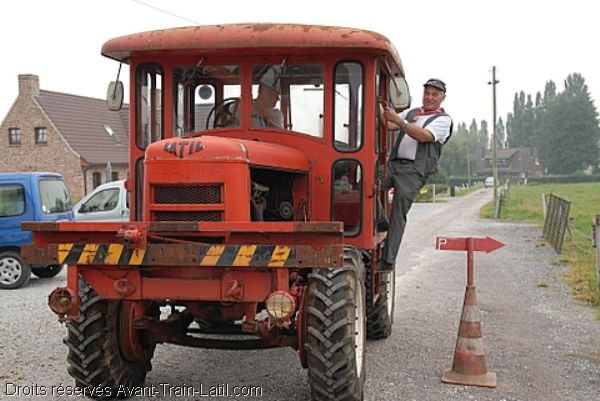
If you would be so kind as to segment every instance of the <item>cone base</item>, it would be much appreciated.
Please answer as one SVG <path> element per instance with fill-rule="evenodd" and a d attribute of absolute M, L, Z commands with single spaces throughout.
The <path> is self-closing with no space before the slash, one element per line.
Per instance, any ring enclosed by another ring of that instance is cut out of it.
<path fill-rule="evenodd" d="M 496 374 L 492 372 L 487 373 L 482 375 L 468 375 L 454 372 L 450 370 L 451 371 L 446 371 L 442 377 L 442 382 L 452 384 L 456 384 L 474 386 L 496 388 Z"/>

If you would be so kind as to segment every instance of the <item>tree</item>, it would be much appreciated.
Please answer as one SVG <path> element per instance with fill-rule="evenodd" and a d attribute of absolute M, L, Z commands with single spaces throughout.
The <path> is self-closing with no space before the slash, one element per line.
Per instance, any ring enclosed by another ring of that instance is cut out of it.
<path fill-rule="evenodd" d="M 534 145 L 535 118 L 535 113 L 534 109 L 531 95 L 527 94 L 527 99 L 523 113 L 522 117 L 521 128 L 522 132 L 521 141 L 519 146 L 524 147 L 530 147 Z"/>
<path fill-rule="evenodd" d="M 488 125 L 486 120 L 482 120 L 480 126 L 480 128 L 478 134 L 478 149 L 488 149 L 490 146 L 490 137 L 488 131 Z"/>
<path fill-rule="evenodd" d="M 531 96 L 522 91 L 517 94 L 516 92 L 513 104 L 513 113 L 508 116 L 506 129 L 507 133 L 507 137 L 508 147 L 512 148 L 532 146 L 533 143 L 535 122 L 533 102 Z"/>
<path fill-rule="evenodd" d="M 548 115 L 548 109 L 551 104 L 556 98 L 556 84 L 551 80 L 546 82 L 543 97 L 539 91 L 536 96 L 536 102 L 534 112 L 534 138 L 533 145 L 538 151 L 539 156 L 542 161 L 546 160 L 544 142 L 546 141 L 544 128 L 546 125 L 546 119 Z"/>
<path fill-rule="evenodd" d="M 440 172 L 448 176 L 452 175 L 457 176 L 467 176 L 467 152 L 469 147 L 468 144 L 468 133 L 465 122 L 461 122 L 456 127 L 450 141 L 444 145 L 441 158 L 439 164 Z"/>
<path fill-rule="evenodd" d="M 520 93 L 516 93 L 513 102 L 513 113 L 509 115 L 507 122 L 507 137 L 508 147 L 513 148 L 522 146 L 523 138 L 523 116 L 525 112 L 525 94 L 522 90 Z"/>
<path fill-rule="evenodd" d="M 477 149 L 478 149 L 479 145 L 479 130 L 478 125 L 475 119 L 473 119 L 469 128 L 468 132 L 469 146 L 470 152 L 472 152 Z"/>
<path fill-rule="evenodd" d="M 547 113 L 544 120 L 543 127 L 544 140 L 540 142 L 542 159 L 549 173 L 560 174 L 571 174 L 592 166 L 596 169 L 599 161 L 599 150 L 600 128 L 598 124 L 598 114 L 592 101 L 585 81 L 581 74 L 575 73 L 569 75 L 565 81 L 565 91 L 557 95 L 547 106 Z"/>
<path fill-rule="evenodd" d="M 500 117 L 496 125 L 496 146 L 501 149 L 505 147 L 505 135 L 506 137 L 505 127 L 502 118 Z"/>

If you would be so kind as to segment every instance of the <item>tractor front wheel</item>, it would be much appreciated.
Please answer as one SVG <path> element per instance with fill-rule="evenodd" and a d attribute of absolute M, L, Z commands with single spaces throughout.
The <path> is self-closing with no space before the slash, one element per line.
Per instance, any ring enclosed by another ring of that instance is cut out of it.
<path fill-rule="evenodd" d="M 305 349 L 307 361 L 309 383 L 311 387 L 311 397 L 313 401 L 326 400 L 363 401 L 365 379 L 365 313 L 364 266 L 359 253 L 354 248 L 345 248 L 345 266 L 335 269 L 319 269 L 310 274 L 307 292 L 306 315 L 306 336 Z"/>
<path fill-rule="evenodd" d="M 136 303 L 104 300 L 86 283 L 80 279 L 80 318 L 78 322 L 67 322 L 68 333 L 65 342 L 69 349 L 68 358 L 69 367 L 68 372 L 75 380 L 77 386 L 83 388 L 87 396 L 98 399 L 111 398 L 126 398 L 144 383 L 147 371 L 151 369 L 150 361 L 156 345 L 148 341 L 143 331 L 133 330 L 132 321 Z"/>

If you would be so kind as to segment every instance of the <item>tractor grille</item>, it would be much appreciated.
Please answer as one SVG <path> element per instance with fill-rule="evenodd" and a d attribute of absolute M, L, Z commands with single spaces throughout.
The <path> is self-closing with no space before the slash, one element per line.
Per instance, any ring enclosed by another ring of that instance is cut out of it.
<path fill-rule="evenodd" d="M 156 185 L 153 188 L 153 203 L 151 211 L 154 221 L 223 221 L 224 217 L 224 209 L 223 183 L 216 183 L 214 184 Z"/>
<path fill-rule="evenodd" d="M 154 220 L 159 221 L 223 221 L 223 212 L 219 211 L 184 211 L 180 212 L 160 211 L 156 211 L 154 214 Z"/>
<path fill-rule="evenodd" d="M 160 185 L 154 187 L 154 204 L 218 204 L 223 203 L 223 184 L 211 184 L 209 185 Z"/>

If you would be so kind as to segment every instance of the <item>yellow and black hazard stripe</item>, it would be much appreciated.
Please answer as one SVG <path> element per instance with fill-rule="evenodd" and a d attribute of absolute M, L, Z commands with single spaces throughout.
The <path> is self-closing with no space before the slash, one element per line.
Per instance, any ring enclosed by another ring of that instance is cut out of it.
<path fill-rule="evenodd" d="M 118 243 L 104 244 L 79 244 L 67 243 L 58 245 L 57 254 L 57 259 L 59 263 L 86 265 L 182 265 L 252 267 L 267 267 L 276 268 L 296 266 L 298 262 L 296 248 L 292 246 L 280 245 L 227 245 L 223 244 L 211 245 L 165 244 L 149 244 L 146 249 L 132 249 Z"/>
<path fill-rule="evenodd" d="M 98 264 L 117 265 L 139 265 L 144 263 L 144 258 L 146 254 L 146 250 L 142 249 L 132 249 L 118 243 L 106 244 L 78 244 L 69 243 L 58 245 L 58 259 L 59 263 L 90 265 Z"/>

